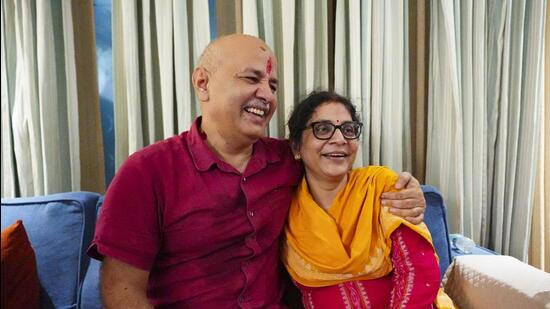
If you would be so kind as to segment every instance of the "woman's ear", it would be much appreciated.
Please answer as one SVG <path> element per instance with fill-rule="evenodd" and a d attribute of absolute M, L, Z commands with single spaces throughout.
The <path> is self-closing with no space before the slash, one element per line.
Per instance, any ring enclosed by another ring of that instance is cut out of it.
<path fill-rule="evenodd" d="M 209 100 L 209 94 L 208 90 L 209 80 L 209 75 L 207 71 L 204 67 L 198 67 L 194 69 L 192 76 L 192 83 L 198 98 L 200 102 L 205 102 Z"/>
<path fill-rule="evenodd" d="M 291 142 L 290 144 L 292 152 L 296 161 L 301 160 L 300 148 L 298 143 L 294 142 Z"/>

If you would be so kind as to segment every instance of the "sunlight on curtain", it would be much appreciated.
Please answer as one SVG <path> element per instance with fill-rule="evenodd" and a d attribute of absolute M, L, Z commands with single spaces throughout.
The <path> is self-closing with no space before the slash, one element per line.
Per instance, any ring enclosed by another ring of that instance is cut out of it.
<path fill-rule="evenodd" d="M 356 104 L 365 125 L 361 148 L 356 161 L 357 167 L 365 164 L 386 165 L 398 171 L 411 170 L 410 104 L 409 83 L 408 2 L 396 1 L 383 1 L 379 0 L 362 2 L 347 0 L 336 2 L 334 89 L 350 98 Z"/>
<path fill-rule="evenodd" d="M 540 144 L 540 113 L 542 105 L 542 50 L 545 1 L 450 1 L 432 1 L 431 14 L 430 78 L 429 95 L 427 164 L 426 181 L 440 188 L 447 201 L 451 231 L 463 233 L 476 241 L 497 251 L 526 260 L 529 240 L 538 148 Z"/>
<path fill-rule="evenodd" d="M 193 120 L 200 112 L 191 84 L 191 73 L 202 51 L 210 41 L 209 9 L 207 1 L 196 0 L 184 1 L 113 1 L 113 53 L 115 105 L 115 169 L 119 166 L 129 155 L 142 147 L 189 129 Z"/>
<path fill-rule="evenodd" d="M 8 72 L 15 72 L 15 50 L 11 48 L 7 50 L 6 46 L 14 46 L 14 41 L 13 23 L 11 19 L 4 20 L 5 10 L 11 10 L 13 13 L 13 2 L 2 2 L 1 7 L 0 21 L 2 31 L 0 31 L 1 39 L 1 90 L 1 138 L 1 169 L 2 173 L 1 178 L 1 196 L 12 197 L 17 196 L 16 169 L 16 165 L 13 150 L 13 142 L 11 122 L 11 113 L 13 105 L 14 82 L 8 83 Z"/>
<path fill-rule="evenodd" d="M 78 82 L 85 80 L 90 83 L 98 81 L 95 75 L 83 78 L 77 74 L 77 57 L 75 49 L 79 43 L 74 38 L 74 32 L 77 27 L 88 30 L 88 25 L 73 25 L 74 6 L 69 2 L 23 0 L 2 2 L 2 135 L 2 196 L 33 196 L 81 189 L 81 168 L 79 115 Z M 92 9 L 91 5 L 81 9 Z"/>
<path fill-rule="evenodd" d="M 278 74 L 279 84 L 278 97 L 279 105 L 277 113 L 271 120 L 269 128 L 269 135 L 275 137 L 284 137 L 287 133 L 285 123 L 295 104 L 313 90 L 328 89 L 328 48 L 327 25 L 327 5 L 325 1 L 293 0 L 272 1 L 268 0 L 242 0 L 243 22 L 243 33 L 257 36 L 263 39 L 274 51 L 278 60 Z"/>
<path fill-rule="evenodd" d="M 550 273 L 550 20 L 550 5 L 547 4 L 546 11 L 545 57 L 544 64 L 543 85 L 546 85 L 544 89 L 544 99 L 542 119 L 541 133 L 543 137 L 541 140 L 542 144 L 540 148 L 538 172 L 535 191 L 532 228 L 529 259 L 529 263 Z"/>

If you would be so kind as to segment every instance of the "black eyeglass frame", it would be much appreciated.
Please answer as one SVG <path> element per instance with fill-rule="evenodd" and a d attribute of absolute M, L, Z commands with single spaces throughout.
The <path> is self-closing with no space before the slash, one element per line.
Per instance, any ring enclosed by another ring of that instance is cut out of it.
<path fill-rule="evenodd" d="M 355 140 L 359 138 L 362 132 L 363 123 L 358 121 L 346 121 L 340 124 L 341 125 L 336 125 L 330 122 L 326 121 L 321 121 L 317 122 L 313 122 L 308 125 L 303 129 L 312 129 L 312 132 L 315 137 L 316 138 L 320 140 L 330 140 L 333 136 L 337 129 L 341 132 L 343 137 L 347 140 Z M 317 136 L 316 131 L 314 128 L 317 124 L 322 124 L 329 125 L 333 128 L 332 132 L 329 137 L 323 138 Z M 341 128 L 341 127 L 351 123 L 351 124 L 357 124 L 359 128 L 356 137 L 350 138 L 351 137 L 346 137 L 344 133 Z"/>

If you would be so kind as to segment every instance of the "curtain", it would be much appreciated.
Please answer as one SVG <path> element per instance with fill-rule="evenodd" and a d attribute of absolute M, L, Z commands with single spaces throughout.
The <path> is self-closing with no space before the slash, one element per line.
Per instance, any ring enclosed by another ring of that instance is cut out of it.
<path fill-rule="evenodd" d="M 96 166 L 103 166 L 101 131 L 99 124 L 99 104 L 97 92 L 97 75 L 95 63 L 95 35 L 93 23 L 93 9 L 91 1 L 73 2 L 18 0 L 8 0 L 1 3 L 2 29 L 1 33 L 2 121 L 2 196 L 34 196 L 66 191 L 88 190 L 99 192 L 104 191 L 104 170 Z"/>
<path fill-rule="evenodd" d="M 427 121 L 426 121 L 428 94 L 428 77 L 430 21 L 430 9 L 429 0 L 418 0 L 409 2 L 409 52 L 410 100 L 411 122 L 411 145 L 412 173 L 421 183 L 425 183 L 426 145 L 426 137 Z"/>
<path fill-rule="evenodd" d="M 512 255 L 525 261 L 527 257 L 533 206 L 533 199 L 537 169 L 536 162 L 539 154 L 543 86 L 542 81 L 545 1 L 453 1 L 431 1 L 431 21 L 426 181 L 440 188 L 447 201 L 451 231 L 463 233 L 476 241 L 501 253 Z"/>
<path fill-rule="evenodd" d="M 198 102 L 195 97 L 191 82 L 191 73 L 202 51 L 210 41 L 209 9 L 207 1 L 197 0 L 177 1 L 129 0 L 131 1 L 113 1 L 113 51 L 115 115 L 115 169 L 119 166 L 130 154 L 154 142 L 177 134 L 190 128 L 192 122 L 200 113 Z"/>
<path fill-rule="evenodd" d="M 550 24 L 549 20 L 550 16 L 550 7 L 547 3 L 546 12 L 546 18 L 545 51 L 543 85 L 546 85 L 544 89 L 544 100 L 542 118 L 541 132 L 542 136 L 538 162 L 539 162 L 537 178 L 534 199 L 533 219 L 529 259 L 529 263 L 550 273 Z"/>
<path fill-rule="evenodd" d="M 347 96 L 356 104 L 365 127 L 361 140 L 361 146 L 355 164 L 359 166 L 371 164 L 378 165 L 386 165 L 397 171 L 411 170 L 410 100 L 409 81 L 408 1 L 384 1 L 380 0 L 364 1 L 343 0 L 336 2 L 334 72 L 334 90 Z"/>
<path fill-rule="evenodd" d="M 283 0 L 279 1 L 263 0 L 242 0 L 242 25 L 243 33 L 260 37 L 272 48 L 278 59 L 278 75 L 279 83 L 278 98 L 279 106 L 269 125 L 268 136 L 281 137 L 287 135 L 286 122 L 295 104 L 313 90 L 328 89 L 328 69 L 327 2 L 323 1 L 295 0 Z"/>
<path fill-rule="evenodd" d="M 287 133 L 285 124 L 294 106 L 312 90 L 333 89 L 342 94 L 350 97 L 356 106 L 366 126 L 356 164 L 361 165 L 368 162 L 388 165 L 398 170 L 410 169 L 410 130 L 405 129 L 410 125 L 408 75 L 408 13 L 406 3 L 378 1 L 360 3 L 356 1 L 336 1 L 336 7 L 329 12 L 328 3 L 323 1 L 278 1 L 242 0 L 242 20 L 244 33 L 258 36 L 266 41 L 278 57 L 279 78 L 282 82 L 278 93 L 279 105 L 278 112 L 271 121 L 268 135 L 282 137 Z M 334 33 L 334 59 L 329 59 L 329 33 Z M 329 70 L 334 73 L 334 84 L 329 84 Z M 334 14 L 335 25 L 328 25 L 327 21 Z M 396 114 L 402 115 L 401 119 L 389 121 Z"/>

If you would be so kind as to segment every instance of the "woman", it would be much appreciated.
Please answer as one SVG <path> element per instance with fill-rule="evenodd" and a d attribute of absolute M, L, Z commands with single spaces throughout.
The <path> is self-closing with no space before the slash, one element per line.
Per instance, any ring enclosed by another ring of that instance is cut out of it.
<path fill-rule="evenodd" d="M 440 276 L 437 259 L 431 241 L 431 237 L 425 224 L 414 225 L 399 217 L 393 215 L 379 202 L 382 192 L 394 190 L 398 175 L 386 167 L 373 166 L 351 170 L 357 152 L 362 126 L 356 114 L 355 108 L 348 99 L 331 92 L 315 92 L 297 106 L 289 119 L 290 141 L 296 160 L 303 159 L 305 174 L 295 193 L 291 206 L 285 231 L 286 240 L 283 246 L 283 261 L 296 286 L 302 291 L 302 303 L 307 308 L 431 308 L 438 293 Z"/>

